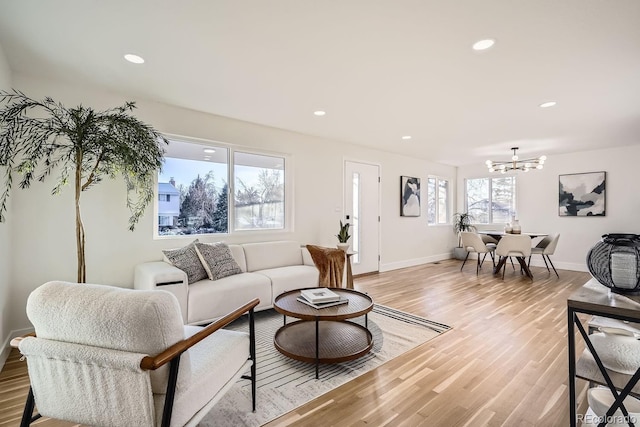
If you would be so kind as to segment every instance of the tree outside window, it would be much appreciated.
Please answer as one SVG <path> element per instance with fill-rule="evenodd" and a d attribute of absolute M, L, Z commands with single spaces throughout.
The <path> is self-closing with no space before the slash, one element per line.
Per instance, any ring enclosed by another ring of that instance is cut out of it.
<path fill-rule="evenodd" d="M 469 214 L 474 218 L 474 222 L 480 224 L 492 224 L 496 223 L 500 224 L 508 222 L 513 214 L 515 216 L 515 194 L 516 176 L 502 176 L 493 178 L 483 178 L 467 179 L 465 187 L 466 209 Z"/>
<path fill-rule="evenodd" d="M 251 153 L 237 152 L 234 155 L 234 174 L 235 180 L 234 203 L 234 210 L 235 230 L 268 229 L 283 229 L 285 224 L 284 158 L 280 157 L 261 155 Z"/>

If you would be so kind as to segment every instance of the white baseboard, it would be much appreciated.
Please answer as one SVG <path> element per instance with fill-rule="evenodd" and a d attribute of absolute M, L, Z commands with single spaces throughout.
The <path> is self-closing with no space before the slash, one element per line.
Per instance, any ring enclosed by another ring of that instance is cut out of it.
<path fill-rule="evenodd" d="M 452 257 L 451 253 L 445 253 L 443 254 L 435 255 L 427 257 L 405 260 L 397 262 L 382 264 L 380 266 L 380 272 L 384 272 L 409 267 L 450 259 Z"/>
<path fill-rule="evenodd" d="M 447 253 L 426 257 L 413 259 L 390 263 L 382 264 L 380 266 L 380 272 L 383 272 L 435 262 L 453 258 L 451 253 Z M 558 262 L 554 261 L 554 266 L 558 269 L 584 272 L 588 272 L 587 264 L 583 263 Z M 531 266 L 541 267 L 545 267 L 544 261 L 543 261 L 541 256 L 534 256 L 531 260 Z M 471 253 L 468 261 L 476 258 L 476 253 Z"/>
<path fill-rule="evenodd" d="M 584 272 L 589 272 L 588 268 L 586 263 L 557 262 L 552 259 L 554 266 L 558 269 L 575 271 Z M 530 266 L 545 267 L 544 261 L 540 255 L 532 257 Z M 551 268 L 551 266 L 548 267 Z"/>
<path fill-rule="evenodd" d="M 0 357 L 0 371 L 3 367 L 10 353 L 11 349 L 10 345 L 10 341 L 14 338 L 28 334 L 33 332 L 35 330 L 32 328 L 28 328 L 24 329 L 11 331 L 8 336 L 3 343 L 1 348 Z"/>

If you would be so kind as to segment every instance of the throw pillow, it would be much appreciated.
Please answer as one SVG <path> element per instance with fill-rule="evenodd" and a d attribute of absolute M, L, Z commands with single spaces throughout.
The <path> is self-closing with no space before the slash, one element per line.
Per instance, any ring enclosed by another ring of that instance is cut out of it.
<path fill-rule="evenodd" d="M 215 280 L 241 273 L 242 271 L 233 257 L 230 249 L 226 243 L 220 242 L 210 244 L 202 243 L 196 243 L 195 246 L 197 252 L 210 280 Z"/>
<path fill-rule="evenodd" d="M 204 267 L 196 250 L 197 239 L 185 247 L 177 249 L 167 250 L 162 251 L 171 264 L 184 271 L 187 275 L 189 284 L 208 278 L 207 272 Z"/>

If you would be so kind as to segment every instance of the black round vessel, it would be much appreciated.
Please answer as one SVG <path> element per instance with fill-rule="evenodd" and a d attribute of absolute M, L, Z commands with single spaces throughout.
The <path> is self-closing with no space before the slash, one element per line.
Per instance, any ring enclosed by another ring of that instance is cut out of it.
<path fill-rule="evenodd" d="M 601 240 L 592 247 L 587 256 L 587 263 L 590 273 L 602 284 L 615 292 L 623 294 L 640 295 L 640 235 L 634 234 L 614 234 L 604 234 Z"/>

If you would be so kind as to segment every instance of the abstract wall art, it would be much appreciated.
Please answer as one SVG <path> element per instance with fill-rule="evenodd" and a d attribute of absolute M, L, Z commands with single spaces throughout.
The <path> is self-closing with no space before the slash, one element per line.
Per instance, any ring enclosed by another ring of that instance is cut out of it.
<path fill-rule="evenodd" d="M 401 176 L 401 194 L 400 215 L 403 216 L 416 217 L 420 216 L 420 178 Z"/>
<path fill-rule="evenodd" d="M 559 175 L 559 216 L 605 216 L 605 192 L 606 172 L 594 172 Z"/>

